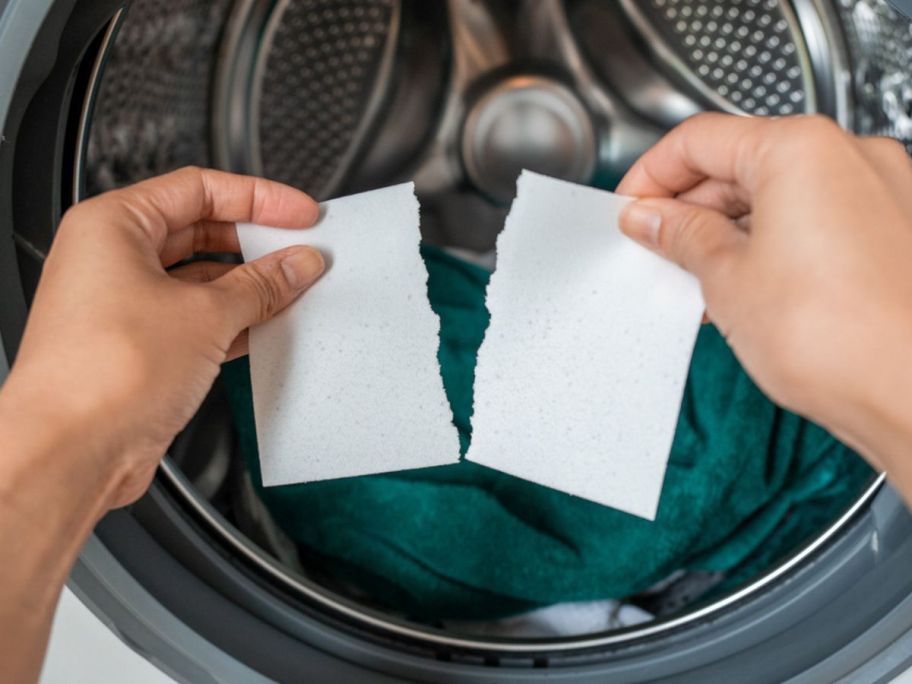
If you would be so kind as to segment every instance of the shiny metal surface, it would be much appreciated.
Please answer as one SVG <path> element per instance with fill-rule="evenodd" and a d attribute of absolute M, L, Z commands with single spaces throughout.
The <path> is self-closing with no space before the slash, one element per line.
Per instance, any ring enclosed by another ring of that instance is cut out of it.
<path fill-rule="evenodd" d="M 371 128 L 387 89 L 397 43 L 400 12 L 400 0 L 356 0 L 341 3 L 333 0 L 241 0 L 232 12 L 219 66 L 214 127 L 219 165 L 232 170 L 266 176 L 298 187 L 323 200 L 333 195 L 346 177 Z"/>
<path fill-rule="evenodd" d="M 622 0 L 621 4 L 635 25 L 648 39 L 648 44 L 663 61 L 718 108 L 726 111 L 759 115 L 783 115 L 817 111 L 815 80 L 803 34 L 789 3 L 776 0 L 734 0 L 728 3 L 712 3 L 693 0 Z"/>
<path fill-rule="evenodd" d="M 849 56 L 838 16 L 832 0 L 791 0 L 791 6 L 802 31 L 815 82 L 817 111 L 830 116 L 846 128 L 852 129 L 854 125 L 853 113 L 855 107 L 851 89 L 851 76 L 849 68 Z"/>
<path fill-rule="evenodd" d="M 856 101 L 856 129 L 863 133 L 895 137 L 912 147 L 912 32 L 909 20 L 901 15 L 884 0 L 839 0 L 837 6 L 843 21 L 846 38 L 852 58 L 852 79 Z"/>
<path fill-rule="evenodd" d="M 516 76 L 497 83 L 475 102 L 466 118 L 462 132 L 462 157 L 469 176 L 478 188 L 500 201 L 507 202 L 515 195 L 515 180 L 524 168 L 571 181 L 588 182 L 594 169 L 597 154 L 595 132 L 588 112 L 574 93 L 560 82 L 541 76 Z"/>
<path fill-rule="evenodd" d="M 592 114 L 598 138 L 597 171 L 602 178 L 618 179 L 640 155 L 660 138 L 665 129 L 651 120 L 638 115 L 627 106 L 626 98 L 617 88 L 609 87 L 593 70 L 589 60 L 582 52 L 569 23 L 565 3 L 560 0 L 525 0 L 521 14 L 522 30 L 527 39 L 529 55 L 535 59 L 551 61 L 569 74 L 573 88 Z M 651 91 L 649 98 L 652 107 L 663 109 L 671 115 L 669 123 L 678 121 L 700 110 L 678 96 L 669 88 Z M 609 59 L 617 58 L 613 48 L 606 46 Z M 645 76 L 637 72 L 629 84 Z"/>
<path fill-rule="evenodd" d="M 87 172 L 87 162 L 86 157 L 88 150 L 89 136 L 81 134 L 75 150 L 72 196 L 79 199 L 86 194 Z M 125 16 L 125 11 L 121 8 L 111 20 L 101 40 L 100 55 L 108 55 L 110 51 Z M 99 93 L 98 88 L 90 87 L 88 95 L 82 104 L 78 126 L 80 132 L 87 131 L 94 115 L 95 107 Z M 93 65 L 89 80 L 93 84 L 100 83 L 101 73 L 106 60 L 97 59 Z M 41 254 L 41 260 L 47 255 Z"/>
<path fill-rule="evenodd" d="M 448 0 L 453 56 L 449 90 L 435 136 L 414 176 L 419 197 L 433 198 L 451 191 L 465 181 L 466 173 L 478 177 L 477 159 L 461 135 L 473 86 L 490 74 L 516 61 L 531 61 L 557 68 L 563 78 L 558 79 L 532 69 L 518 76 L 530 78 L 545 77 L 557 82 L 556 89 L 568 88 L 590 116 L 584 117 L 574 114 L 561 120 L 577 119 L 584 128 L 572 135 L 588 140 L 590 124 L 596 148 L 593 171 L 609 177 L 617 177 L 646 149 L 660 137 L 662 128 L 637 116 L 623 105 L 622 99 L 595 75 L 577 45 L 567 20 L 564 3 L 559 0 L 521 0 L 507 27 L 494 14 L 487 3 L 462 0 Z M 682 103 L 670 88 L 663 95 L 676 111 L 679 119 L 699 111 L 695 106 Z M 493 245 L 502 217 L 497 217 L 489 238 L 489 248 Z M 499 195 L 507 196 L 504 182 Z M 471 168 L 464 168 L 460 161 L 461 157 Z"/>
<path fill-rule="evenodd" d="M 97 92 L 92 93 L 93 107 L 90 134 L 85 144 L 86 172 L 85 182 L 89 193 L 93 194 L 189 164 L 211 165 L 208 141 L 211 81 L 214 71 L 213 57 L 229 10 L 230 0 L 143 0 L 130 3 L 119 26 L 117 40 L 110 41 L 105 62 L 97 66 L 102 75 Z"/>
<path fill-rule="evenodd" d="M 398 34 L 400 3 L 396 0 L 364 0 L 342 3 L 331 0 L 282 0 L 271 13 L 258 55 L 251 86 L 252 162 L 254 172 L 300 187 L 318 198 L 328 198 L 338 188 L 363 144 L 384 95 L 391 72 Z"/>
<path fill-rule="evenodd" d="M 484 3 L 461 0 L 448 0 L 447 5 L 452 45 L 452 54 L 448 88 L 442 106 L 438 125 L 421 161 L 413 173 L 417 195 L 431 198 L 450 191 L 463 180 L 463 170 L 459 157 L 459 132 L 466 110 L 466 94 L 472 83 L 485 74 L 510 63 L 510 56 L 506 42 L 495 20 Z"/>

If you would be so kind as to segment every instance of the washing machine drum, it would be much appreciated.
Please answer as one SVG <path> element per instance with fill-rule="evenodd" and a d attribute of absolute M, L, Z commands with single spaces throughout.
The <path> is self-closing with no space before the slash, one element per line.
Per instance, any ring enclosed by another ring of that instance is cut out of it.
<path fill-rule="evenodd" d="M 190 163 L 279 178 L 322 199 L 414 178 L 423 209 L 422 229 L 426 242 L 482 252 L 492 247 L 519 169 L 527 167 L 576 181 L 610 187 L 641 152 L 674 124 L 703 109 L 761 116 L 821 112 L 862 133 L 892 135 L 912 144 L 912 31 L 884 0 L 526 0 L 133 0 L 0 0 L 0 332 L 7 358 L 13 359 L 41 267 L 63 209 L 81 198 Z M 223 393 L 217 387 L 186 432 L 178 438 L 148 494 L 133 507 L 111 513 L 99 524 L 72 574 L 71 587 L 128 642 L 180 680 L 195 681 L 661 681 L 880 681 L 907 667 L 912 655 L 912 520 L 894 492 L 878 479 L 809 542 L 746 583 L 700 601 L 682 600 L 656 610 L 657 619 L 621 629 L 551 638 L 492 637 L 415 622 L 382 610 L 343 582 L 309 567 L 260 503 L 241 464 Z"/>

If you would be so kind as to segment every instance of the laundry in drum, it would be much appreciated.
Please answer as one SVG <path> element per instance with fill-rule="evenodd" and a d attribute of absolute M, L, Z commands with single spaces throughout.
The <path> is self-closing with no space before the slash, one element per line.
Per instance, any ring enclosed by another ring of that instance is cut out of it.
<path fill-rule="evenodd" d="M 497 248 L 498 268 L 486 297 L 492 321 L 480 350 L 473 419 L 475 439 L 465 458 L 494 469 L 650 519 L 655 516 L 690 356 L 703 308 L 697 279 L 622 235 L 617 226 L 619 212 L 628 200 L 611 193 L 525 172 Z M 436 361 L 438 321 L 426 299 L 426 271 L 419 257 L 418 205 L 410 185 L 401 185 L 327 202 L 319 224 L 303 233 L 241 225 L 239 235 L 245 258 L 252 259 L 302 240 L 331 254 L 332 266 L 317 285 L 283 315 L 250 331 L 250 352 L 254 406 L 264 485 L 281 485 L 458 462 L 459 446 Z"/>
<path fill-rule="evenodd" d="M 860 458 L 819 427 L 772 404 L 746 375 L 717 331 L 710 324 L 699 329 L 680 403 L 661 496 L 654 522 L 463 459 L 448 465 L 280 486 L 263 487 L 249 361 L 241 359 L 224 366 L 222 377 L 232 408 L 241 454 L 256 492 L 284 535 L 293 542 L 312 573 L 333 578 L 343 592 L 413 619 L 432 622 L 491 620 L 560 604 L 628 599 L 653 609 L 656 584 L 671 576 L 709 578 L 701 592 L 722 592 L 766 570 L 808 540 L 849 505 L 871 478 L 871 471 Z M 491 321 L 485 299 L 491 273 L 447 249 L 423 245 L 420 252 L 427 271 L 426 298 L 440 322 L 438 365 L 463 456 L 471 443 L 476 360 Z M 606 463 L 617 454 L 617 444 L 603 442 Z M 552 455 L 559 464 L 573 457 L 558 446 Z M 298 449 L 301 461 L 311 457 L 311 447 L 303 442 Z M 515 354 L 536 352 L 523 345 Z"/>

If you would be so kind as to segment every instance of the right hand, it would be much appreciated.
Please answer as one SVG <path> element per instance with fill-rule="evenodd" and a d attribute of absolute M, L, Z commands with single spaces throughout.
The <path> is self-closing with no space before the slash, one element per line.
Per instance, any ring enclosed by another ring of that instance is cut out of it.
<path fill-rule="evenodd" d="M 912 498 L 912 332 L 912 164 L 901 143 L 884 138 L 862 138 L 845 132 L 829 119 L 810 116 L 770 119 L 707 114 L 691 118 L 665 136 L 632 167 L 617 189 L 619 193 L 644 198 L 630 204 L 620 219 L 623 232 L 695 274 L 701 283 L 709 317 L 720 330 L 749 374 L 775 402 L 817 421 L 903 483 L 907 498 Z"/>

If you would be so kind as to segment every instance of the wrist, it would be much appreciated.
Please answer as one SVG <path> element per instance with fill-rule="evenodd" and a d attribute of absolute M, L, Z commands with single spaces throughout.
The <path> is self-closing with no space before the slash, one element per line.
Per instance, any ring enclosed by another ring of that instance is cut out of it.
<path fill-rule="evenodd" d="M 0 569 L 0 584 L 4 589 L 0 602 L 0 624 L 16 631 L 4 637 L 9 647 L 20 652 L 21 661 L 11 662 L 14 678 L 23 673 L 16 666 L 32 667 L 40 663 L 40 645 L 45 642 L 60 591 L 85 540 L 100 517 L 108 509 L 111 481 L 104 472 L 94 447 L 84 451 L 80 446 L 82 432 L 73 414 L 49 402 L 35 403 L 31 392 L 20 392 L 12 381 L 0 388 L 0 546 L 8 552 Z"/>
<path fill-rule="evenodd" d="M 831 423 L 838 428 L 832 431 L 865 457 L 876 467 L 884 471 L 908 501 L 912 502 L 912 412 L 908 409 L 912 395 L 912 364 L 905 364 L 904 360 L 912 346 L 912 330 L 907 326 L 897 326 L 895 318 L 892 326 L 873 327 L 874 330 L 893 330 L 896 335 L 881 335 L 877 347 L 855 361 L 861 383 L 853 393 L 852 401 L 847 401 L 848 411 Z"/>
<path fill-rule="evenodd" d="M 94 522 L 107 510 L 107 504 L 117 479 L 112 467 L 112 445 L 107 443 L 96 412 L 75 402 L 62 401 L 47 392 L 46 385 L 32 382 L 13 371 L 0 390 L 0 440 L 4 453 L 0 463 L 0 503 L 23 508 L 39 505 L 47 508 L 48 497 L 36 501 L 31 495 L 33 488 L 40 487 L 47 494 L 58 497 L 76 509 L 69 511 Z"/>

